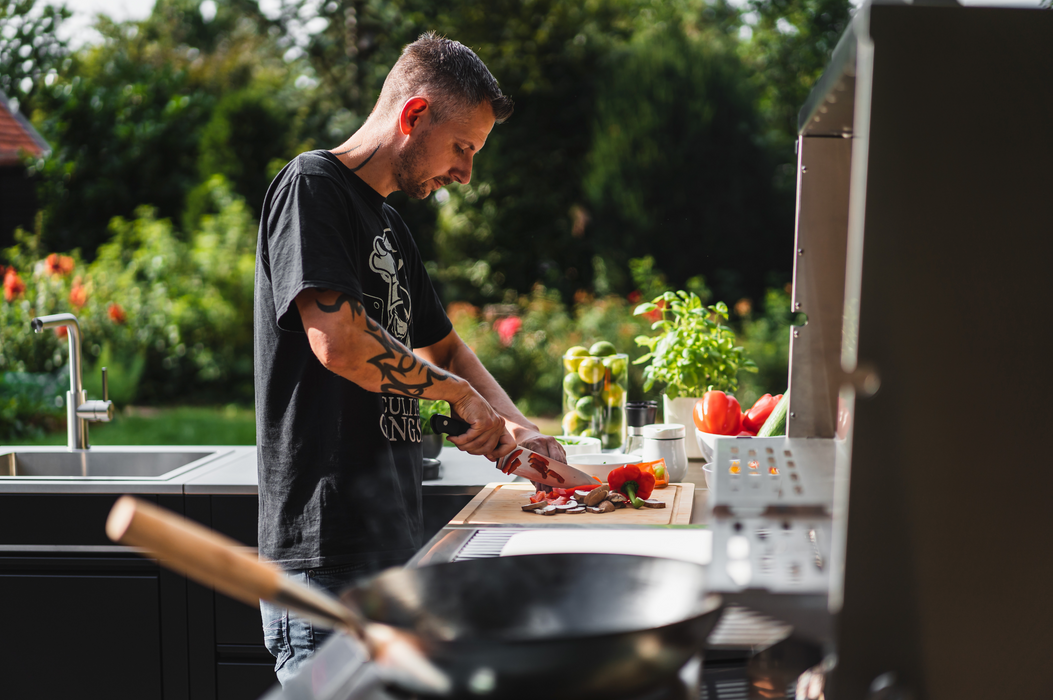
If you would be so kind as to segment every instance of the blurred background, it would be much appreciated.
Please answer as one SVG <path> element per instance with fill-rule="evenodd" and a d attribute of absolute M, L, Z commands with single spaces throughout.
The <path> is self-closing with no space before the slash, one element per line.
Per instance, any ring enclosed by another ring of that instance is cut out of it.
<path fill-rule="evenodd" d="M 730 307 L 730 327 L 760 371 L 740 376 L 740 402 L 785 390 L 794 212 L 796 115 L 851 16 L 849 0 L 519 0 L 203 0 L 81 1 L 71 8 L 33 0 L 0 0 L 0 84 L 12 117 L 33 134 L 37 146 L 1 163 L 0 224 L 0 442 L 63 444 L 66 338 L 30 333 L 30 317 L 72 311 L 82 323 L 88 397 L 100 397 L 99 367 L 108 366 L 111 397 L 123 411 L 117 422 L 92 429 L 96 444 L 167 443 L 253 444 L 252 295 L 257 216 L 269 182 L 287 161 L 304 150 L 336 147 L 364 122 L 401 47 L 429 29 L 473 47 L 517 105 L 514 117 L 494 130 L 467 186 L 451 186 L 420 202 L 395 193 L 388 199 L 410 226 L 455 326 L 526 414 L 540 418 L 549 432 L 559 432 L 563 351 L 605 339 L 635 359 L 645 352 L 633 339 L 651 332 L 651 318 L 632 315 L 636 305 L 669 290 L 687 290 Z M 638 366 L 630 375 L 629 400 L 657 397 L 661 386 L 644 393 Z"/>

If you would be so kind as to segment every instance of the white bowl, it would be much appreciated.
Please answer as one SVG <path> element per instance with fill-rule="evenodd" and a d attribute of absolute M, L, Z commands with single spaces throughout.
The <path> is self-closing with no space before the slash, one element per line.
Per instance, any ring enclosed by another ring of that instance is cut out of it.
<path fill-rule="evenodd" d="M 713 490 L 713 483 L 715 479 L 711 462 L 706 462 L 708 463 L 703 464 L 702 468 L 704 472 L 705 483 L 708 490 Z"/>
<path fill-rule="evenodd" d="M 568 455 L 568 464 L 586 473 L 597 477 L 605 481 L 610 471 L 617 467 L 641 462 L 639 456 L 632 454 L 613 454 L 592 453 L 586 454 Z"/>
<path fill-rule="evenodd" d="M 732 438 L 737 436 L 720 435 L 703 432 L 696 427 L 694 430 L 696 441 L 702 454 L 704 459 L 707 463 L 712 462 L 715 456 L 715 443 L 718 438 Z"/>
<path fill-rule="evenodd" d="M 555 436 L 557 440 L 563 447 L 568 458 L 572 455 L 591 453 L 599 453 L 601 446 L 601 440 L 595 437 L 591 437 L 567 435 Z"/>

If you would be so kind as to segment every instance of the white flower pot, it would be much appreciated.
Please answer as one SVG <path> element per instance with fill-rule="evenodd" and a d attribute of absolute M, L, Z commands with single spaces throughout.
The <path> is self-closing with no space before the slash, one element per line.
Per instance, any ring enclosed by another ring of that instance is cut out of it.
<path fill-rule="evenodd" d="M 663 395 L 663 423 L 675 423 L 684 425 L 686 436 L 693 436 L 695 424 L 693 418 L 693 412 L 695 404 L 701 397 L 679 397 L 675 399 L 671 399 Z M 688 460 L 703 460 L 704 457 L 694 439 L 686 439 L 685 444 Z"/>

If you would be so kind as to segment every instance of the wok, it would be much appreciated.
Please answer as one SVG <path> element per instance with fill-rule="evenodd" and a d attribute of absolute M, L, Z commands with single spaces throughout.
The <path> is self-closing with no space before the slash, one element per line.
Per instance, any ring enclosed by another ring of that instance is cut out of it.
<path fill-rule="evenodd" d="M 647 557 L 607 554 L 542 554 L 438 564 L 417 569 L 391 569 L 343 593 L 342 598 L 372 620 L 416 633 L 429 660 L 451 679 L 455 696 L 510 698 L 627 697 L 673 679 L 681 667 L 700 650 L 720 616 L 720 596 L 706 594 L 706 569 L 693 563 Z"/>

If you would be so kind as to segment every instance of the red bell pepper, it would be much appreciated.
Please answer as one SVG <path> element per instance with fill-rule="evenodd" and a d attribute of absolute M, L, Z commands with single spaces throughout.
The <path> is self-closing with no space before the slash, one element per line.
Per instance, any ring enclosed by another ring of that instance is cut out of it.
<path fill-rule="evenodd" d="M 638 465 L 630 464 L 612 470 L 608 475 L 608 482 L 610 489 L 621 493 L 627 497 L 635 509 L 643 506 L 643 500 L 650 496 L 655 484 L 654 474 L 640 469 Z"/>
<path fill-rule="evenodd" d="M 720 435 L 736 435 L 742 430 L 742 422 L 741 407 L 736 398 L 721 391 L 714 390 L 705 393 L 701 399 L 695 404 L 694 420 L 696 427 L 703 432 Z"/>
<path fill-rule="evenodd" d="M 770 394 L 766 394 L 760 398 L 756 402 L 748 411 L 743 414 L 742 428 L 751 431 L 755 434 L 763 425 L 783 395 L 781 394 L 774 396 Z"/>

